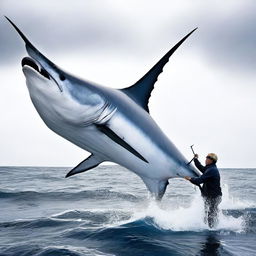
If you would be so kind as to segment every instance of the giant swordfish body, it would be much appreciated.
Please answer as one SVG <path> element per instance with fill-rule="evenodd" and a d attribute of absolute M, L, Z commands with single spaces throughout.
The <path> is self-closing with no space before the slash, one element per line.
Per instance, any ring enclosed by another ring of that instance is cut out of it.
<path fill-rule="evenodd" d="M 25 42 L 26 49 L 29 56 L 22 59 L 22 68 L 31 99 L 40 116 L 48 127 L 56 133 L 83 149 L 90 152 L 90 156 L 79 164 L 68 173 L 66 177 L 92 169 L 104 161 L 110 161 L 125 167 L 138 175 L 143 181 L 148 189 L 155 198 L 161 199 L 164 194 L 170 178 L 189 176 L 196 177 L 198 173 L 188 162 L 175 146 L 162 131 L 149 114 L 148 101 L 158 77 L 169 58 L 182 43 L 193 33 L 195 29 L 181 40 L 169 51 L 138 81 L 133 85 L 124 89 L 112 89 L 82 80 L 62 70 L 38 51 L 12 21 L 7 18 Z"/>

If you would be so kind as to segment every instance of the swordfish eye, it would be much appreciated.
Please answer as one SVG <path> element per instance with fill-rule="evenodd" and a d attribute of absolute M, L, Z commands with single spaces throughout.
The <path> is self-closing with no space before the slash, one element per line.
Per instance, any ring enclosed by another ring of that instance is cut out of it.
<path fill-rule="evenodd" d="M 62 74 L 60 74 L 59 77 L 61 81 L 63 81 L 67 78 Z"/>

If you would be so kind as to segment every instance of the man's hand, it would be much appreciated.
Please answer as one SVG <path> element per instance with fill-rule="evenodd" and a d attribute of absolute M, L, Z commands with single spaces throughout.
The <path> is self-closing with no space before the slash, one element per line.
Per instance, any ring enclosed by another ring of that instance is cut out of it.
<path fill-rule="evenodd" d="M 187 176 L 184 177 L 185 179 L 190 181 L 191 179 L 191 177 Z"/>
<path fill-rule="evenodd" d="M 199 155 L 198 157 L 198 154 L 194 154 L 194 159 L 198 159 Z"/>

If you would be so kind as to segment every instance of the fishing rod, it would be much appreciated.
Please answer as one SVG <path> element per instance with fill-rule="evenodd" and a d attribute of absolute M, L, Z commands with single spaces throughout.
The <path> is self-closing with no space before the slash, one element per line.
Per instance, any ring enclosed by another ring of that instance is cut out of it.
<path fill-rule="evenodd" d="M 188 166 L 195 158 L 195 153 L 193 149 L 194 144 L 190 146 L 191 149 L 194 156 L 187 164 Z"/>
<path fill-rule="evenodd" d="M 195 153 L 193 149 L 194 144 L 190 146 L 191 149 L 194 155 L 195 155 Z"/>
<path fill-rule="evenodd" d="M 191 149 L 194 156 L 187 164 L 188 166 L 195 158 L 196 153 L 195 153 L 193 148 L 194 144 L 190 146 Z M 198 186 L 202 194 L 202 188 L 200 184 L 198 185 L 194 185 L 197 186 Z M 183 178 L 185 177 L 183 177 L 177 173 L 178 176 Z"/>

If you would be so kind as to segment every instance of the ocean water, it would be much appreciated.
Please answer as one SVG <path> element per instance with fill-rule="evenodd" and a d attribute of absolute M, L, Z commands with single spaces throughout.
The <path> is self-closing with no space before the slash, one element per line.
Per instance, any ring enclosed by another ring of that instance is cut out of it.
<path fill-rule="evenodd" d="M 223 197 L 220 207 L 219 225 L 214 229 L 209 229 L 203 222 L 203 203 L 198 189 L 188 182 L 182 179 L 172 179 L 162 202 L 158 204 L 151 200 L 143 183 L 136 175 L 117 165 L 104 165 L 82 174 L 65 179 L 65 175 L 70 168 L 40 167 L 0 167 L 0 256 L 47 256 L 71 256 L 122 255 L 129 256 L 182 255 L 186 256 L 193 255 L 256 255 L 256 169 L 221 169 Z"/>

